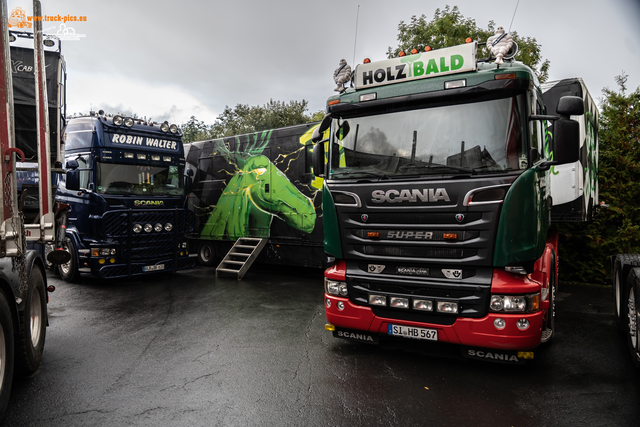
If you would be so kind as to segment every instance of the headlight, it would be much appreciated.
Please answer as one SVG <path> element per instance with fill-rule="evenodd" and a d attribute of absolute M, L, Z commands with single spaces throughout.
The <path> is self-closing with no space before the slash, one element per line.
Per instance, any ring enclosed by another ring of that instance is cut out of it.
<path fill-rule="evenodd" d="M 390 300 L 390 307 L 405 309 L 409 309 L 409 299 L 407 298 L 395 297 L 391 297 Z"/>
<path fill-rule="evenodd" d="M 458 302 L 438 301 L 437 304 L 437 312 L 444 313 L 454 314 L 458 313 Z"/>
<path fill-rule="evenodd" d="M 325 289 L 327 294 L 339 296 L 348 296 L 347 284 L 345 282 L 341 282 L 325 279 Z"/>
<path fill-rule="evenodd" d="M 533 294 L 529 295 L 491 295 L 489 311 L 498 312 L 505 312 L 520 313 L 537 311 L 540 307 L 540 294 Z"/>
<path fill-rule="evenodd" d="M 386 296 L 380 295 L 369 295 L 368 300 L 369 304 L 371 305 L 386 306 L 387 299 Z"/>
<path fill-rule="evenodd" d="M 413 308 L 414 310 L 427 311 L 433 311 L 433 302 L 430 300 L 424 300 L 414 299 L 413 302 Z"/>
<path fill-rule="evenodd" d="M 170 223 L 166 223 L 164 227 L 165 231 L 169 232 L 172 231 L 173 225 Z"/>
<path fill-rule="evenodd" d="M 133 231 L 136 233 L 140 233 L 142 230 L 142 225 L 140 224 L 135 224 L 133 227 Z"/>
<path fill-rule="evenodd" d="M 161 232 L 163 229 L 163 225 L 161 223 L 157 223 L 156 225 L 155 223 L 154 230 L 157 232 Z"/>
<path fill-rule="evenodd" d="M 122 117 L 122 116 L 117 115 L 113 117 L 113 122 L 116 126 L 120 126 L 122 125 L 124 120 Z"/>
<path fill-rule="evenodd" d="M 144 231 L 148 233 L 152 231 L 153 227 L 151 224 L 148 223 L 144 225 Z"/>

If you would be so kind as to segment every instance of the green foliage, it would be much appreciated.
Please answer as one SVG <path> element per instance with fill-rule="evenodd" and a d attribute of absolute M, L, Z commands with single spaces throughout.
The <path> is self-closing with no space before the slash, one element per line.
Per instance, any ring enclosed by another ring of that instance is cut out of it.
<path fill-rule="evenodd" d="M 437 9 L 432 20 L 428 21 L 424 14 L 419 17 L 412 16 L 410 24 L 401 21 L 398 27 L 398 44 L 396 48 L 389 47 L 387 53 L 388 58 L 395 58 L 400 51 L 409 52 L 413 47 L 421 50 L 426 46 L 436 49 L 448 47 L 465 43 L 466 38 L 470 37 L 479 42 L 484 42 L 495 33 L 495 23 L 490 21 L 486 30 L 477 26 L 475 20 L 463 16 L 456 5 L 452 9 L 447 5 L 443 10 Z M 548 79 L 548 72 L 550 65 L 549 60 L 543 60 L 541 54 L 541 47 L 537 42 L 535 38 L 518 36 L 517 31 L 511 31 L 512 37 L 519 47 L 519 52 L 515 58 L 532 68 L 542 83 Z M 488 49 L 484 54 L 489 55 Z"/>
<path fill-rule="evenodd" d="M 216 121 L 209 129 L 211 138 L 217 138 L 248 133 L 294 125 L 308 122 L 310 118 L 305 115 L 308 103 L 305 99 L 300 102 L 296 101 L 292 101 L 288 104 L 283 102 L 270 100 L 269 103 L 262 106 L 251 106 L 238 104 L 234 110 L 226 106 L 224 111 L 218 117 Z"/>
<path fill-rule="evenodd" d="M 183 143 L 188 143 L 203 140 L 208 138 L 208 129 L 205 123 L 196 119 L 195 116 L 191 116 L 190 120 L 186 124 L 182 126 L 183 138 Z"/>
<path fill-rule="evenodd" d="M 621 91 L 617 92 L 607 89 L 602 90 L 604 95 L 599 123 L 599 162 L 598 173 L 600 202 L 609 206 L 602 209 L 594 222 L 585 227 L 584 224 L 563 224 L 560 228 L 560 253 L 563 270 L 563 279 L 583 282 L 606 283 L 610 277 L 610 265 L 609 256 L 619 253 L 640 253 L 640 172 L 640 87 L 630 94 L 626 93 L 627 76 L 623 75 L 615 77 Z"/>

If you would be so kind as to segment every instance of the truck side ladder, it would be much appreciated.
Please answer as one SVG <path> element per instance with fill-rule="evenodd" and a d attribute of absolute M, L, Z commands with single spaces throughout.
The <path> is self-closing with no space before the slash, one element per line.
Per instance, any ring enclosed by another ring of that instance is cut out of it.
<path fill-rule="evenodd" d="M 262 250 L 266 245 L 268 239 L 242 237 L 238 239 L 216 269 L 216 277 L 219 277 L 221 273 L 237 274 L 237 280 L 241 280 L 257 257 Z"/>

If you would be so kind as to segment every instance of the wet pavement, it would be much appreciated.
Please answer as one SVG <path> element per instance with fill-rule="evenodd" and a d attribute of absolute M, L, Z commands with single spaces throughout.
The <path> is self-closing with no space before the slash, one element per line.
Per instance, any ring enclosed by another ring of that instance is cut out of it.
<path fill-rule="evenodd" d="M 431 426 L 634 426 L 640 424 L 640 374 L 633 369 L 624 341 L 614 328 L 610 288 L 560 284 L 556 341 L 530 365 L 514 366 L 427 355 L 411 347 L 395 348 L 357 344 L 335 338 L 323 328 L 326 322 L 322 302 L 322 273 L 318 270 L 290 270 L 285 274 L 254 267 L 242 281 L 215 277 L 214 269 L 202 267 L 180 273 L 156 275 L 129 282 L 103 282 L 86 278 L 76 284 L 66 284 L 50 274 L 47 280 L 57 288 L 49 302 L 50 323 L 42 366 L 32 377 L 15 381 L 4 425 L 13 426 L 369 426 L 374 425 Z"/>

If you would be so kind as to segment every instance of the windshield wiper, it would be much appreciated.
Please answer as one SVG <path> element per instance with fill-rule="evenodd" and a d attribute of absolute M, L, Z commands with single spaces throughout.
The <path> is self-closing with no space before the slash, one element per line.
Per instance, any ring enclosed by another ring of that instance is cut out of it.
<path fill-rule="evenodd" d="M 381 178 L 388 179 L 389 177 L 388 175 L 382 172 L 366 171 L 345 171 L 343 172 L 338 172 L 334 173 L 334 176 L 349 175 L 363 175 L 371 177 Z"/>
<path fill-rule="evenodd" d="M 446 169 L 453 170 L 459 172 L 470 173 L 474 171 L 471 168 L 448 165 L 433 163 L 426 164 L 422 163 L 420 164 L 411 164 L 400 166 L 400 170 L 415 169 Z"/>

